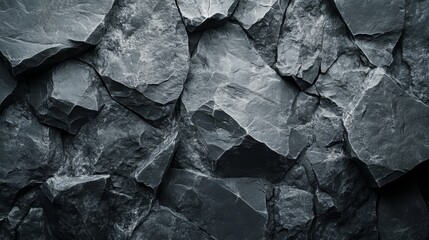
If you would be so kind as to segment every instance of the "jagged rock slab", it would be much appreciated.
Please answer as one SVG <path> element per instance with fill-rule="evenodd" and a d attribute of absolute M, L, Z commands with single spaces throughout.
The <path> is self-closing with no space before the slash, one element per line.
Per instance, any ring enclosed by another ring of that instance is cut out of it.
<path fill-rule="evenodd" d="M 353 48 L 350 40 L 346 34 L 345 27 L 341 21 L 335 14 L 332 8 L 326 1 L 320 0 L 315 1 L 297 0 L 291 2 L 287 8 L 286 15 L 279 40 L 277 52 L 277 61 L 275 65 L 279 72 L 283 76 L 292 76 L 301 88 L 305 88 L 314 83 L 320 71 L 326 71 L 333 62 L 343 53 Z"/>
<path fill-rule="evenodd" d="M 48 222 L 54 238 L 67 239 L 106 239 L 106 227 L 108 220 L 108 213 L 107 215 L 108 205 L 103 196 L 109 175 L 93 175 L 89 176 L 82 176 L 76 177 L 58 176 L 48 179 L 42 187 L 46 198 L 44 209 L 46 213 Z"/>
<path fill-rule="evenodd" d="M 405 180 L 405 181 L 397 183 L 382 190 L 380 194 L 380 199 L 378 205 L 378 224 L 380 240 L 388 240 L 411 239 L 421 240 L 429 238 L 429 228 L 428 224 L 429 220 L 429 213 L 428 208 L 418 188 L 415 180 L 410 177 Z"/>
<path fill-rule="evenodd" d="M 334 0 L 335 4 L 341 15 L 351 32 L 355 37 L 357 44 L 372 63 L 377 66 L 387 66 L 391 64 L 393 60 L 392 53 L 393 49 L 400 37 L 404 26 L 405 0 L 367 0 L 358 2 L 354 1 L 340 0 Z"/>
<path fill-rule="evenodd" d="M 132 0 L 114 6 L 112 17 L 107 25 L 107 32 L 102 41 L 86 60 L 92 64 L 101 76 L 113 98 L 120 103 L 146 119 L 152 121 L 160 120 L 171 115 L 174 109 L 175 103 L 180 95 L 187 75 L 189 60 L 188 40 L 185 28 L 179 14 L 175 1 L 161 0 L 140 1 Z"/>
<path fill-rule="evenodd" d="M 17 239 L 22 240 L 46 240 L 48 239 L 46 231 L 45 221 L 44 220 L 43 209 L 41 208 L 31 208 L 21 224 L 20 225 L 17 230 Z"/>
<path fill-rule="evenodd" d="M 227 22 L 228 18 L 232 15 L 239 1 L 237 0 L 177 0 L 177 4 L 187 29 L 190 32 L 203 30 L 205 29 L 222 25 Z"/>
<path fill-rule="evenodd" d="M 17 85 L 16 81 L 3 64 L 0 61 L 0 111 L 1 111 L 8 105 L 10 96 Z"/>
<path fill-rule="evenodd" d="M 286 9 L 289 3 L 289 0 L 241 0 L 238 4 L 233 16 L 234 19 L 238 21 L 241 25 L 251 37 L 254 42 L 255 47 L 258 51 L 262 58 L 266 61 L 268 65 L 273 66 L 276 60 L 277 46 L 281 28 Z"/>
<path fill-rule="evenodd" d="M 41 122 L 64 130 L 72 134 L 76 134 L 83 125 L 89 121 L 89 119 L 95 118 L 102 107 L 97 87 L 101 81 L 93 68 L 86 64 L 75 60 L 68 60 L 57 65 L 47 72 L 30 83 L 29 101 L 35 111 L 38 118 Z"/>
<path fill-rule="evenodd" d="M 40 124 L 35 117 L 31 114 L 30 109 L 25 102 L 20 101 L 11 105 L 0 114 L 0 190 L 0 200 L 0 220 L 4 218 L 9 212 L 16 198 L 16 194 L 23 188 L 42 183 L 59 168 L 62 161 L 62 144 L 59 131 Z"/>
<path fill-rule="evenodd" d="M 379 187 L 384 185 L 399 177 L 420 163 L 429 159 L 429 137 L 427 133 L 429 130 L 429 107 L 420 101 L 408 94 L 396 84 L 395 80 L 380 69 L 376 69 L 369 77 L 364 93 L 358 100 L 354 108 L 349 112 L 344 124 L 347 131 L 349 148 L 356 158 L 361 161 L 363 169 L 365 169 L 372 184 Z"/>
<path fill-rule="evenodd" d="M 171 169 L 162 185 L 160 196 L 160 203 L 173 209 L 184 216 L 198 226 L 217 239 L 263 239 L 268 216 L 266 205 L 266 199 L 265 188 L 261 180 L 247 178 L 231 179 L 217 179 L 200 173 L 187 170 Z"/>
<path fill-rule="evenodd" d="M 429 77 L 429 31 L 427 31 L 427 27 L 429 24 L 429 1 L 407 1 L 405 20 L 405 27 L 403 33 L 402 45 L 403 53 L 403 58 L 410 70 L 410 76 L 412 83 L 412 90 L 423 102 L 429 105 L 429 83 L 427 80 Z"/>
<path fill-rule="evenodd" d="M 236 171 L 237 175 L 219 172 L 225 176 L 256 177 L 276 178 L 290 166 L 292 162 L 285 160 L 289 153 L 289 145 L 290 127 L 288 123 L 291 108 L 298 91 L 293 85 L 285 81 L 272 70 L 263 60 L 252 46 L 242 29 L 236 24 L 228 24 L 220 28 L 205 31 L 191 60 L 191 68 L 182 97 L 182 106 L 184 115 L 188 117 L 194 127 L 198 129 L 199 135 L 209 152 L 208 159 L 214 162 L 215 167 L 219 169 L 227 169 L 230 173 Z M 254 147 L 261 150 L 257 156 L 251 156 L 254 152 L 249 151 Z M 183 144 L 195 144 L 194 140 Z M 252 159 L 243 158 L 244 154 Z"/>
<path fill-rule="evenodd" d="M 113 0 L 100 1 L 84 0 L 59 1 L 49 0 L 43 1 L 5 0 L 0 5 L 0 51 L 10 66 L 13 74 L 16 75 L 32 69 L 54 64 L 73 55 L 76 55 L 88 48 L 98 43 L 103 33 L 103 22 L 106 15 L 112 7 Z"/>
<path fill-rule="evenodd" d="M 135 231 L 131 240 L 150 239 L 177 240 L 213 240 L 213 238 L 197 226 L 178 214 L 165 207 L 161 207 L 158 209 L 154 210 L 142 224 Z"/>
<path fill-rule="evenodd" d="M 306 191 L 300 190 L 292 187 L 286 186 L 278 187 L 279 194 L 278 199 L 275 206 L 277 210 L 278 215 L 276 221 L 279 225 L 277 231 L 284 231 L 278 234 L 284 239 L 307 239 L 310 234 L 310 227 L 312 223 L 314 217 L 313 206 L 313 194 Z"/>

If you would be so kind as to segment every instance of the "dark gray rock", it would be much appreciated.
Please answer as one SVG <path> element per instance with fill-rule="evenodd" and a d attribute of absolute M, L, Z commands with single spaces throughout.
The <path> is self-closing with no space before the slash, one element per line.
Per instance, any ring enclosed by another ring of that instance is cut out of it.
<path fill-rule="evenodd" d="M 238 0 L 177 0 L 177 6 L 178 6 L 184 22 L 188 31 L 192 32 L 201 30 L 222 25 L 227 22 L 228 18 L 233 14 L 234 10 L 237 6 Z"/>
<path fill-rule="evenodd" d="M 241 0 L 238 4 L 233 16 L 240 24 L 250 36 L 254 43 L 254 45 L 263 59 L 265 60 L 268 65 L 273 66 L 276 60 L 277 46 L 281 28 L 286 9 L 289 3 L 289 0 L 265 0 L 261 1 L 255 0 Z"/>
<path fill-rule="evenodd" d="M 17 85 L 17 82 L 2 63 L 0 63 L 0 111 L 4 109 L 7 106 L 10 101 L 9 99 L 13 91 Z"/>
<path fill-rule="evenodd" d="M 394 183 L 381 191 L 378 207 L 378 225 L 380 236 L 380 240 L 389 240 L 410 239 L 421 240 L 429 238 L 429 212 L 426 204 L 418 188 L 415 180 L 409 177 L 401 182 Z"/>
<path fill-rule="evenodd" d="M 197 129 L 199 138 L 208 150 L 207 159 L 213 162 L 221 175 L 228 176 L 277 178 L 293 163 L 285 158 L 291 153 L 289 147 L 291 131 L 291 127 L 287 124 L 294 99 L 298 91 L 293 85 L 285 81 L 280 77 L 267 65 L 252 46 L 242 29 L 238 25 L 228 24 L 223 27 L 205 31 L 191 60 L 191 70 L 182 97 L 182 111 L 184 118 L 188 117 L 191 126 Z M 191 140 L 182 144 L 199 144 Z"/>
<path fill-rule="evenodd" d="M 161 207 L 152 211 L 148 217 L 135 231 L 131 240 L 152 239 L 175 240 L 210 240 L 214 238 L 209 235 L 197 226 L 178 214 L 165 207 Z"/>
<path fill-rule="evenodd" d="M 424 103 L 429 104 L 429 84 L 427 80 L 429 76 L 429 31 L 427 31 L 427 27 L 429 24 L 429 1 L 407 1 L 405 20 L 405 27 L 403 33 L 402 45 L 403 53 L 403 58 L 410 70 L 410 75 L 412 90 Z"/>
<path fill-rule="evenodd" d="M 17 233 L 18 231 L 17 238 L 19 240 L 48 240 L 47 236 L 45 223 L 44 219 L 43 210 L 42 208 L 31 208 L 27 215 L 24 219 L 23 221 L 18 228 Z"/>
<path fill-rule="evenodd" d="M 355 37 L 357 44 L 372 63 L 377 66 L 387 66 L 391 64 L 393 59 L 392 54 L 393 49 L 400 37 L 404 26 L 405 0 L 367 0 L 358 2 L 343 0 L 334 0 L 335 4 L 341 15 L 351 32 Z"/>
<path fill-rule="evenodd" d="M 99 41 L 103 32 L 103 22 L 106 15 L 112 7 L 114 0 L 100 1 L 82 0 L 60 1 L 41 1 L 5 0 L 0 5 L 0 51 L 10 66 L 13 74 L 16 75 L 32 69 L 54 64 L 66 58 L 80 53 L 91 46 L 96 45 Z"/>
<path fill-rule="evenodd" d="M 0 190 L 0 200 L 0 220 L 7 216 L 17 197 L 16 195 L 21 189 L 42 183 L 59 168 L 62 162 L 63 152 L 62 143 L 59 131 L 40 124 L 37 120 L 31 113 L 29 107 L 21 101 L 11 105 L 0 114 Z"/>
<path fill-rule="evenodd" d="M 72 134 L 76 134 L 83 125 L 91 119 L 96 117 L 102 106 L 97 88 L 101 81 L 93 68 L 84 63 L 74 60 L 69 60 L 59 64 L 47 72 L 30 83 L 29 102 L 34 109 L 38 118 L 42 123 L 62 129 Z"/>
<path fill-rule="evenodd" d="M 313 194 L 302 190 L 287 186 L 282 186 L 278 187 L 279 194 L 275 207 L 278 214 L 276 221 L 279 226 L 277 230 L 281 239 L 308 239 L 312 222 L 314 217 L 313 206 Z"/>
<path fill-rule="evenodd" d="M 109 175 L 91 175 L 76 177 L 58 176 L 48 179 L 42 187 L 46 198 L 44 209 L 50 229 L 54 238 L 65 239 L 106 239 L 106 228 L 108 220 L 108 205 L 103 196 Z"/>
<path fill-rule="evenodd" d="M 247 178 L 229 179 L 217 179 L 194 171 L 174 169 L 171 169 L 161 187 L 160 200 L 161 204 L 171 208 L 183 215 L 195 224 L 217 239 L 263 239 L 268 217 L 266 206 L 266 197 L 264 183 L 260 180 Z"/>
<path fill-rule="evenodd" d="M 393 78 L 386 74 L 383 70 L 377 69 L 368 78 L 364 92 L 347 116 L 344 124 L 347 131 L 349 148 L 353 155 L 360 160 L 363 168 L 374 186 L 382 186 L 399 177 L 403 174 L 429 158 L 429 136 L 426 134 L 429 130 L 428 120 L 429 118 L 429 107 L 420 101 L 405 92 L 398 86 Z"/>
<path fill-rule="evenodd" d="M 146 119 L 152 121 L 156 121 L 170 116 L 174 109 L 175 103 L 181 93 L 188 71 L 189 56 L 187 35 L 176 6 L 175 1 L 159 0 L 142 1 L 132 0 L 120 1 L 113 9 L 113 13 L 107 25 L 107 32 L 100 44 L 85 60 L 91 63 L 101 76 L 113 98 L 117 101 Z"/>

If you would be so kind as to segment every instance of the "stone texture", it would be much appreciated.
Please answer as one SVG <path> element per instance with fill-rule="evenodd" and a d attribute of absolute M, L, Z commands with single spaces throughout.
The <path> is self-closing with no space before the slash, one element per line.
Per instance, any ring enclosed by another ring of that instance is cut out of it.
<path fill-rule="evenodd" d="M 223 180 L 210 177 L 197 172 L 187 170 L 171 169 L 168 174 L 161 190 L 160 203 L 173 209 L 183 215 L 195 224 L 217 239 L 261 239 L 263 238 L 268 216 L 266 205 L 266 196 L 264 190 L 263 182 L 256 179 L 244 178 Z"/>
<path fill-rule="evenodd" d="M 5 0 L 0 5 L 0 51 L 9 65 L 13 74 L 16 75 L 35 68 L 49 66 L 71 56 L 76 55 L 88 48 L 97 44 L 102 36 L 103 30 L 103 22 L 106 15 L 112 7 L 113 0 L 100 1 L 84 0 L 61 1 L 47 0 L 43 1 L 11 0 Z"/>
<path fill-rule="evenodd" d="M 429 158 L 429 139 L 426 133 L 429 129 L 428 121 L 429 117 L 429 107 L 405 92 L 396 84 L 394 79 L 385 73 L 383 70 L 377 69 L 369 77 L 365 90 L 353 109 L 349 113 L 345 120 L 345 127 L 347 131 L 349 147 L 354 156 L 360 160 L 374 186 L 382 186 L 399 177 L 403 174 Z"/>
<path fill-rule="evenodd" d="M 232 14 L 237 6 L 238 0 L 177 0 L 177 5 L 179 9 L 186 27 L 190 32 L 203 30 L 209 28 L 218 26 L 223 25 Z"/>
<path fill-rule="evenodd" d="M 59 64 L 38 78 L 31 82 L 29 97 L 29 101 L 40 121 L 48 125 L 62 129 L 72 134 L 76 134 L 83 125 L 91 119 L 96 117 L 102 106 L 99 97 L 98 91 L 99 79 L 97 74 L 91 67 L 84 63 L 74 60 L 69 60 Z"/>
<path fill-rule="evenodd" d="M 92 64 L 101 76 L 113 98 L 117 101 L 146 119 L 152 121 L 157 121 L 172 115 L 176 101 L 180 95 L 188 70 L 189 55 L 187 35 L 174 1 L 160 0 L 143 1 L 131 0 L 119 1 L 112 11 L 114 11 L 107 24 L 107 32 L 102 41 L 86 60 Z"/>
<path fill-rule="evenodd" d="M 10 100 L 11 95 L 17 84 L 16 80 L 13 77 L 2 63 L 0 63 L 0 111 L 4 109 L 8 104 L 10 102 L 9 98 Z"/>
<path fill-rule="evenodd" d="M 23 221 L 18 228 L 18 230 L 17 239 L 22 240 L 46 240 L 48 239 L 46 233 L 43 211 L 43 209 L 41 208 L 31 208 L 26 217 L 25 217 Z"/>

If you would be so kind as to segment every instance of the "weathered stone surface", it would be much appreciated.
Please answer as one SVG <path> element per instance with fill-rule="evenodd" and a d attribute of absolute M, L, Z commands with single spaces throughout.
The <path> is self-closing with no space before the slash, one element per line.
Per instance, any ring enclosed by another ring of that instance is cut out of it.
<path fill-rule="evenodd" d="M 206 233 L 200 228 L 183 217 L 167 208 L 163 207 L 159 207 L 159 209 L 153 210 L 145 221 L 135 231 L 131 240 L 150 239 L 180 240 L 208 240 L 215 239 Z"/>
<path fill-rule="evenodd" d="M 263 238 L 268 216 L 266 204 L 265 188 L 261 180 L 247 178 L 229 179 L 216 179 L 200 173 L 187 170 L 170 169 L 165 181 L 162 185 L 160 199 L 161 204 L 169 207 L 182 214 L 196 225 L 217 239 L 261 239 Z"/>
<path fill-rule="evenodd" d="M 224 27 L 205 31 L 191 60 L 191 69 L 182 98 L 182 106 L 184 114 L 188 116 L 192 126 L 197 128 L 199 133 L 209 152 L 208 159 L 214 162 L 215 167 L 237 173 L 236 175 L 224 174 L 230 177 L 235 176 L 246 177 L 261 177 L 276 178 L 292 164 L 285 159 L 289 153 L 289 138 L 291 129 L 287 123 L 292 105 L 298 91 L 293 85 L 280 78 L 262 59 L 251 45 L 244 32 L 238 25 L 228 24 Z M 258 155 L 252 155 L 258 151 L 251 151 L 253 147 L 259 151 Z M 252 159 L 243 158 L 244 154 Z"/>
<path fill-rule="evenodd" d="M 101 81 L 93 68 L 84 63 L 74 60 L 69 60 L 59 64 L 43 75 L 31 82 L 29 97 L 29 102 L 34 109 L 40 121 L 51 126 L 57 127 L 73 134 L 77 133 L 81 127 L 91 119 L 96 117 L 102 106 L 100 100 L 97 88 Z"/>
<path fill-rule="evenodd" d="M 17 238 L 17 239 L 22 240 L 48 240 L 47 236 L 45 223 L 43 213 L 43 209 L 41 208 L 31 208 L 27 215 L 24 219 L 23 221 L 18 228 L 17 233 L 18 231 Z"/>
<path fill-rule="evenodd" d="M 278 188 L 279 194 L 276 206 L 278 214 L 276 221 L 279 225 L 277 231 L 280 231 L 279 236 L 284 239 L 307 239 L 309 236 L 310 228 L 312 221 L 314 217 L 313 206 L 313 194 L 306 191 L 300 190 L 292 187 L 286 186 L 282 186 Z"/>
<path fill-rule="evenodd" d="M 237 0 L 177 0 L 177 4 L 179 8 L 181 14 L 186 27 L 190 32 L 202 30 L 213 27 L 219 26 L 227 22 L 228 18 L 232 15 L 239 1 Z"/>
<path fill-rule="evenodd" d="M 126 0 L 115 5 L 111 18 L 107 25 L 107 32 L 102 41 L 86 60 L 91 63 L 102 77 L 111 95 L 115 100 L 134 111 L 146 119 L 154 121 L 168 117 L 172 114 L 176 101 L 180 95 L 187 75 L 189 58 L 187 35 L 176 6 L 175 1 L 159 0 L 142 1 L 132 0 Z"/>
<path fill-rule="evenodd" d="M 421 240 L 429 238 L 429 212 L 426 204 L 418 188 L 415 180 L 411 178 L 407 178 L 405 181 L 396 183 L 382 190 L 380 194 L 380 198 L 378 206 L 378 211 L 379 215 L 378 220 L 378 224 L 380 235 L 380 240 L 412 239 Z"/>
<path fill-rule="evenodd" d="M 76 177 L 58 176 L 48 179 L 42 187 L 46 198 L 44 209 L 54 238 L 67 239 L 106 239 L 106 234 L 105 229 L 108 220 L 108 216 L 107 212 L 108 208 L 107 203 L 104 199 L 104 191 L 109 175 L 91 175 Z"/>
<path fill-rule="evenodd" d="M 101 1 L 83 0 L 60 1 L 48 0 L 45 1 L 7 0 L 0 3 L 0 51 L 10 66 L 14 75 L 36 68 L 42 67 L 56 63 L 70 56 L 78 54 L 89 47 L 97 44 L 102 36 L 103 30 L 103 23 L 105 16 L 111 8 L 114 1 L 112 0 Z"/>
<path fill-rule="evenodd" d="M 357 102 L 355 106 L 348 114 L 344 124 L 347 131 L 349 148 L 356 158 L 360 160 L 369 177 L 370 180 L 374 186 L 382 186 L 397 178 L 417 165 L 425 160 L 429 159 L 429 136 L 426 134 L 429 130 L 429 107 L 405 92 L 396 84 L 394 79 L 378 68 L 369 77 L 364 92 Z"/>
<path fill-rule="evenodd" d="M 0 220 L 7 216 L 10 210 L 13 206 L 12 204 L 16 199 L 16 194 L 23 188 L 42 183 L 59 168 L 62 161 L 62 145 L 60 133 L 54 129 L 50 128 L 39 123 L 36 118 L 32 115 L 26 103 L 20 101 L 11 105 L 0 113 L 0 200 Z"/>
<path fill-rule="evenodd" d="M 404 26 L 405 0 L 367 0 L 358 2 L 343 0 L 334 0 L 336 6 L 351 32 L 355 36 L 357 44 L 372 63 L 377 66 L 389 66 L 392 62 L 392 51 L 400 37 Z"/>
<path fill-rule="evenodd" d="M 12 93 L 15 88 L 17 84 L 16 80 L 13 77 L 2 63 L 0 61 L 0 111 L 4 109 L 8 104 L 8 99 Z"/>
<path fill-rule="evenodd" d="M 277 46 L 281 28 L 286 9 L 289 3 L 289 0 L 265 0 L 261 1 L 255 0 L 241 0 L 238 4 L 233 16 L 251 37 L 254 42 L 254 45 L 263 59 L 265 60 L 268 65 L 273 66 L 276 60 Z"/>
<path fill-rule="evenodd" d="M 425 103 L 429 106 L 429 84 L 427 80 L 429 76 L 429 31 L 427 31 L 427 27 L 429 24 L 429 1 L 407 1 L 405 20 L 405 27 L 403 33 L 402 45 L 403 53 L 403 58 L 410 70 L 410 76 L 412 84 L 412 91 Z"/>

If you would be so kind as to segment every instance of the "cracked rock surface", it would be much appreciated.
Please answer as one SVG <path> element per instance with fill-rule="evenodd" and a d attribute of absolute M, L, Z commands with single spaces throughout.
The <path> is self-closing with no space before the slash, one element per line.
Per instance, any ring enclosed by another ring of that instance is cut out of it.
<path fill-rule="evenodd" d="M 0 240 L 259 240 L 429 240 L 429 28 L 429 0 L 197 0 L 42 0 L 0 0 Z"/>

